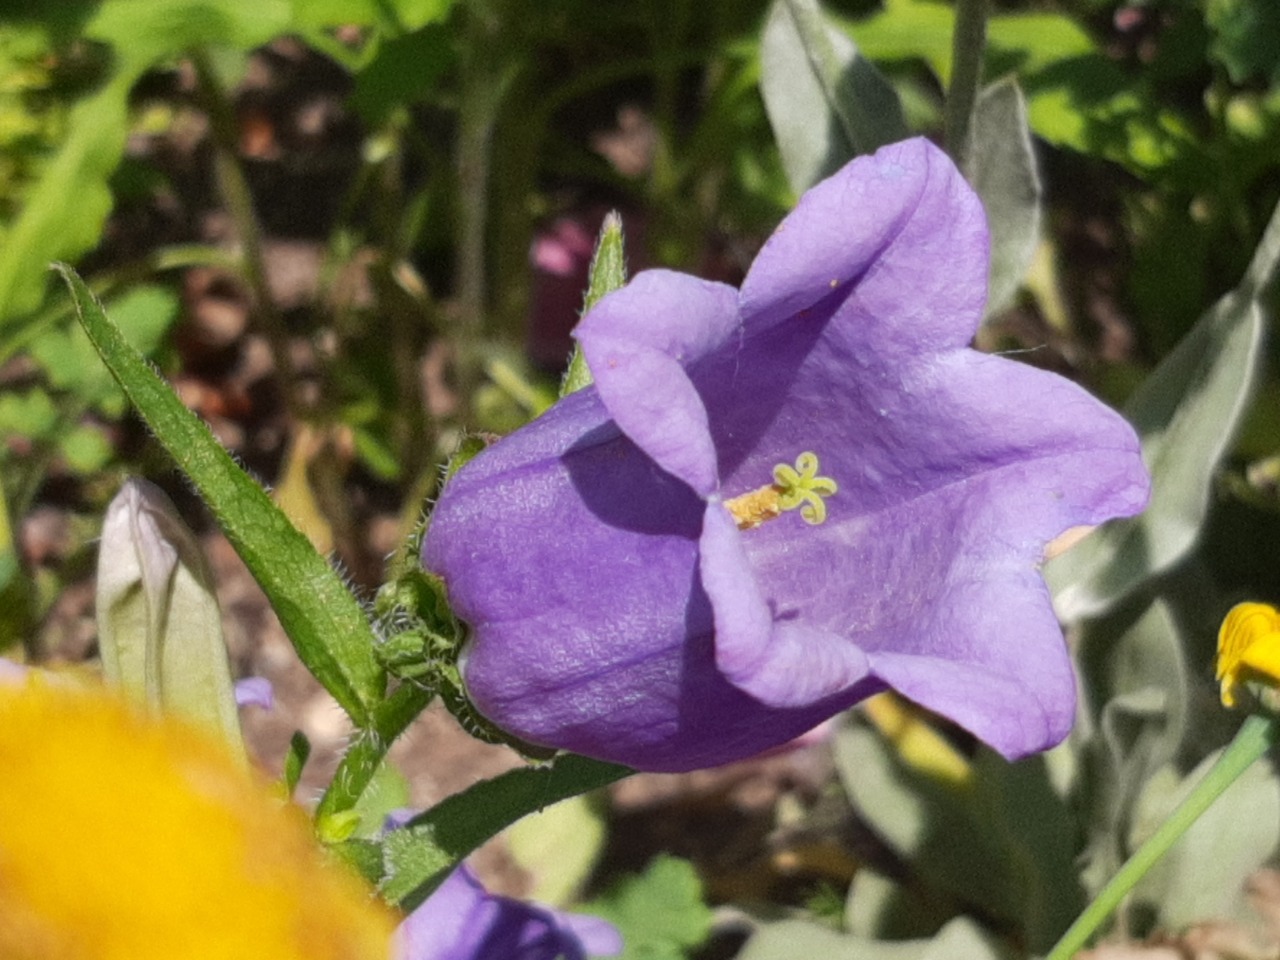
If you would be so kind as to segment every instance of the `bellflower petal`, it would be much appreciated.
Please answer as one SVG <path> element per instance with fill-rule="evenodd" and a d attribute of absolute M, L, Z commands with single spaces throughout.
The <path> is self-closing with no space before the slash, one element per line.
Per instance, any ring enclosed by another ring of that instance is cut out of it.
<path fill-rule="evenodd" d="M 637 275 L 635 280 L 586 316 L 575 331 L 604 404 L 621 430 L 661 467 L 705 497 L 718 487 L 715 451 L 702 398 L 684 370 L 722 347 L 737 331 L 736 291 L 726 285 L 702 281 L 669 271 L 653 270 Z M 639 314 L 651 318 L 645 325 L 629 322 Z"/>
<path fill-rule="evenodd" d="M 577 333 L 597 382 L 477 457 L 451 480 L 439 500 L 424 547 L 424 564 L 446 581 L 456 611 L 474 630 L 461 667 L 470 697 L 489 719 L 527 740 L 650 769 L 683 770 L 736 759 L 784 742 L 886 685 L 960 723 L 1010 757 L 1047 747 L 1066 735 L 1075 707 L 1070 665 L 1039 569 L 1046 543 L 1068 528 L 1135 513 L 1145 505 L 1149 483 L 1132 429 L 1116 414 L 1065 379 L 968 348 L 985 301 L 987 238 L 981 204 L 945 155 L 924 140 L 912 140 L 856 160 L 806 194 L 762 249 L 739 292 L 665 271 L 644 272 L 585 316 Z"/>
<path fill-rule="evenodd" d="M 617 955 L 624 945 L 617 929 L 604 920 L 590 916 L 569 914 L 536 904 L 489 894 L 465 865 L 457 868 L 438 889 L 400 925 L 396 939 L 396 960 L 574 960 Z"/>

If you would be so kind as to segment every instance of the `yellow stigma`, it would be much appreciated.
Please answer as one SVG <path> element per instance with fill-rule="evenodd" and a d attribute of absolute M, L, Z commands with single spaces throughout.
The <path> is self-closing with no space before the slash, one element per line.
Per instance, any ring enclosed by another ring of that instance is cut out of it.
<path fill-rule="evenodd" d="M 1225 707 L 1237 706 L 1241 690 L 1247 685 L 1274 688 L 1280 687 L 1280 613 L 1267 603 L 1240 603 L 1229 611 L 1219 631 L 1216 675 L 1220 683 L 1220 696 Z"/>
<path fill-rule="evenodd" d="M 733 516 L 739 529 L 749 530 L 788 511 L 799 509 L 802 519 L 811 526 L 825 522 L 827 512 L 824 498 L 834 495 L 839 488 L 832 478 L 818 475 L 819 462 L 816 454 L 806 450 L 797 457 L 794 467 L 784 463 L 773 467 L 773 483 L 725 501 L 725 506 Z"/>

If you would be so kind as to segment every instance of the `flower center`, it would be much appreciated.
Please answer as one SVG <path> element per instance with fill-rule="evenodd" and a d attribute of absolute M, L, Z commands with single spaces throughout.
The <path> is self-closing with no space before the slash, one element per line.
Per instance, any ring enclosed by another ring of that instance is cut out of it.
<path fill-rule="evenodd" d="M 802 520 L 811 525 L 819 525 L 825 521 L 827 512 L 824 498 L 834 495 L 839 488 L 832 478 L 818 475 L 819 462 L 816 454 L 806 450 L 798 456 L 794 466 L 784 463 L 776 465 L 773 469 L 773 483 L 748 492 L 724 502 L 740 530 L 750 530 L 789 511 L 799 509 Z"/>

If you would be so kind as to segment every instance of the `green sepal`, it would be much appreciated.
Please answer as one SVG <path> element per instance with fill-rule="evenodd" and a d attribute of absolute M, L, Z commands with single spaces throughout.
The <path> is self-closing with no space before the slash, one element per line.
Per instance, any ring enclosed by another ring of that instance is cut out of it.
<path fill-rule="evenodd" d="M 354 809 L 348 809 L 318 817 L 316 823 L 316 833 L 321 842 L 329 846 L 343 843 L 353 837 L 361 824 L 362 814 Z"/>
<path fill-rule="evenodd" d="M 444 705 L 467 733 L 485 743 L 508 746 L 527 760 L 534 762 L 543 762 L 557 756 L 558 750 L 529 743 L 499 728 L 481 714 L 467 696 L 456 665 L 444 665 L 435 676 L 436 690 Z"/>
<path fill-rule="evenodd" d="M 496 438 L 483 434 L 469 434 L 463 438 L 455 452 L 451 455 L 445 468 L 442 486 L 447 485 L 454 475 L 490 444 Z"/>
<path fill-rule="evenodd" d="M 589 271 L 588 289 L 585 295 L 582 313 L 586 314 L 607 294 L 622 288 L 627 282 L 623 230 L 621 216 L 615 211 L 611 211 L 604 219 Z M 592 384 L 593 379 L 579 345 L 575 345 L 566 373 L 559 389 L 560 398 Z"/>
<path fill-rule="evenodd" d="M 282 781 L 285 795 L 291 798 L 297 787 L 303 770 L 311 752 L 311 745 L 309 740 L 303 732 L 296 730 L 291 737 L 284 761 Z"/>

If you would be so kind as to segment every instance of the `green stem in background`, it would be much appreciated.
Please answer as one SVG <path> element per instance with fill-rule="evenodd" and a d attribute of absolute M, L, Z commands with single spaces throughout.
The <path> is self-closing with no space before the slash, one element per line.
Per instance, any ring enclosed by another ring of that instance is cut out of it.
<path fill-rule="evenodd" d="M 468 37 L 468 62 L 464 65 L 456 162 L 459 186 L 457 297 L 461 313 L 459 327 L 463 336 L 472 337 L 485 333 L 485 318 L 487 303 L 486 236 L 489 214 L 491 148 L 501 102 L 516 71 L 493 61 L 502 44 L 495 16 L 486 3 L 470 6 Z"/>
<path fill-rule="evenodd" d="M 1138 882 L 1187 830 L 1236 779 L 1280 739 L 1280 721 L 1255 715 L 1248 718 L 1218 760 L 1184 800 L 1104 887 L 1048 954 L 1045 960 L 1069 960 L 1088 940 Z"/>
<path fill-rule="evenodd" d="M 237 124 L 230 100 L 213 64 L 205 51 L 196 48 L 190 55 L 202 94 L 203 105 L 209 116 L 213 136 L 216 178 L 243 251 L 243 273 L 251 289 L 256 309 L 255 314 L 269 345 L 286 406 L 296 420 L 303 409 L 298 393 L 299 387 L 290 350 L 288 333 L 282 318 L 275 306 L 268 283 L 260 228 L 254 208 L 252 195 L 237 155 Z"/>
<path fill-rule="evenodd" d="M 38 654 L 38 638 L 33 628 L 36 617 L 36 596 L 33 582 L 24 566 L 21 555 L 14 540 L 9 508 L 2 485 L 0 488 L 0 651 L 14 644 L 21 643 L 28 659 L 35 659 Z"/>
<path fill-rule="evenodd" d="M 972 115 L 981 83 L 989 0 L 957 0 L 955 24 L 952 41 L 952 67 L 945 107 L 945 141 L 947 152 L 957 164 L 961 164 L 967 150 L 967 142 Z"/>
<path fill-rule="evenodd" d="M 458 385 L 457 395 L 464 405 L 469 404 L 483 375 L 484 357 L 482 341 L 492 336 L 488 266 L 490 250 L 488 242 L 492 211 L 493 144 L 503 103 L 522 66 L 505 55 L 501 11 L 492 9 L 492 4 L 475 0 L 467 6 L 466 51 L 462 67 L 456 157 L 458 184 L 456 246 L 456 314 L 449 328 Z"/>

